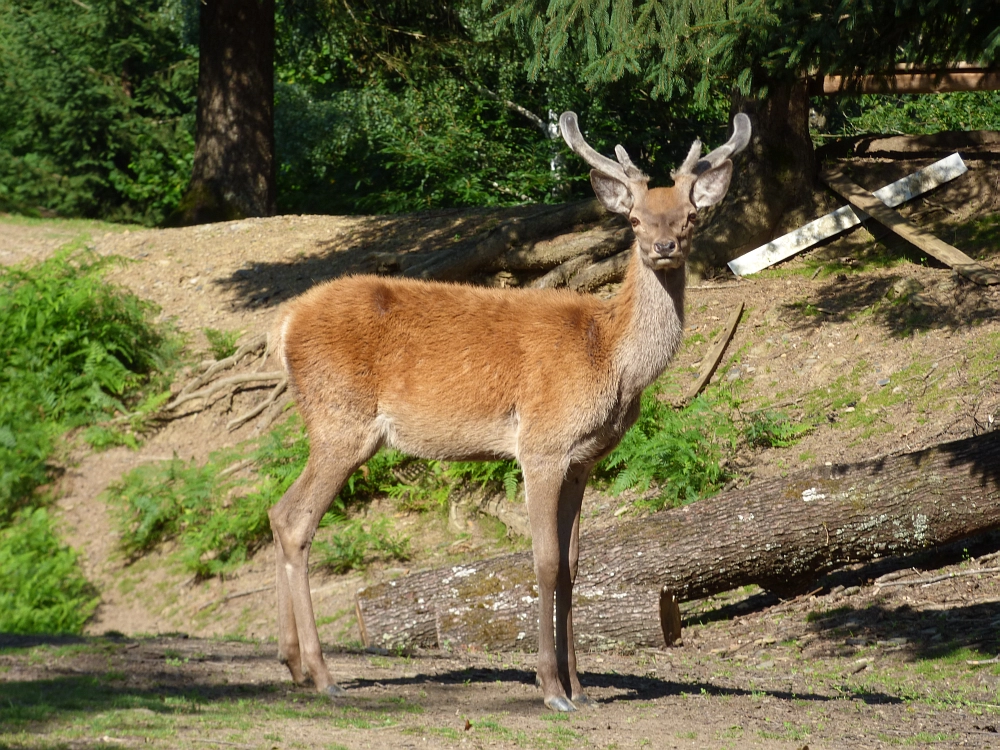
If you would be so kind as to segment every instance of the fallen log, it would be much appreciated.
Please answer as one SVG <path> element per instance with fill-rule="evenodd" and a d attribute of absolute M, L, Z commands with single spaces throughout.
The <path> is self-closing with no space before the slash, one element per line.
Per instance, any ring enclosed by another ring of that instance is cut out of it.
<path fill-rule="evenodd" d="M 504 270 L 517 271 L 550 269 L 579 257 L 588 257 L 592 263 L 629 248 L 634 238 L 631 228 L 620 226 L 616 220 L 611 226 L 596 227 L 582 232 L 558 236 L 511 249 L 505 253 L 492 265 L 490 270 Z"/>
<path fill-rule="evenodd" d="M 398 267 L 402 275 L 417 278 L 444 280 L 456 280 L 463 279 L 496 263 L 501 256 L 513 247 L 545 237 L 550 237 L 572 227 L 598 221 L 608 213 L 596 199 L 556 206 L 541 208 L 531 215 L 508 220 L 493 229 L 484 237 L 480 236 L 461 241 L 445 250 L 429 256 L 423 254 L 415 255 L 404 254 L 398 258 Z"/>
<path fill-rule="evenodd" d="M 612 642 L 637 645 L 660 645 L 673 624 L 659 621 L 672 610 L 664 596 L 685 602 L 750 584 L 789 594 L 835 567 L 928 549 L 1000 528 L 1000 429 L 980 436 L 933 446 L 924 450 L 850 464 L 816 467 L 785 478 L 770 479 L 686 506 L 582 536 L 580 569 L 575 589 L 574 627 L 580 646 Z M 364 644 L 391 647 L 441 647 L 465 645 L 498 650 L 536 648 L 537 620 L 535 579 L 529 552 L 421 572 L 359 590 L 355 605 Z"/>

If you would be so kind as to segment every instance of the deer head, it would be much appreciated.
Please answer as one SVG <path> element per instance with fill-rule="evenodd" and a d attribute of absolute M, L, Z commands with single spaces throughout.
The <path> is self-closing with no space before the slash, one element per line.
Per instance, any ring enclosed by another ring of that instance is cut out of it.
<path fill-rule="evenodd" d="M 570 148 L 592 166 L 591 181 L 597 197 L 608 210 L 626 216 L 633 227 L 643 262 L 652 269 L 659 270 L 683 267 L 690 252 L 690 238 L 699 210 L 714 205 L 722 199 L 728 190 L 733 168 L 730 156 L 744 149 L 749 141 L 751 131 L 749 118 L 744 114 L 737 114 L 734 120 L 734 133 L 727 142 L 704 157 L 700 156 L 702 143 L 696 139 L 681 167 L 671 173 L 675 184 L 671 187 L 648 189 L 649 177 L 636 167 L 622 146 L 616 146 L 617 161 L 604 157 L 587 144 L 580 132 L 576 113 L 564 112 L 560 119 L 560 130 Z"/>

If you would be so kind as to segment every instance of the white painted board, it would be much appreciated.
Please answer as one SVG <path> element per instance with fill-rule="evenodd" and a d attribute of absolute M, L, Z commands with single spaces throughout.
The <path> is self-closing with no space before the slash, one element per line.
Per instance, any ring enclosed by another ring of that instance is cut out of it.
<path fill-rule="evenodd" d="M 823 240 L 857 225 L 870 217 L 864 212 L 848 205 L 834 211 L 727 263 L 735 275 L 744 276 L 754 273 L 785 259 Z M 933 164 L 877 190 L 872 193 L 888 206 L 893 208 L 965 173 L 968 168 L 957 152 Z"/>

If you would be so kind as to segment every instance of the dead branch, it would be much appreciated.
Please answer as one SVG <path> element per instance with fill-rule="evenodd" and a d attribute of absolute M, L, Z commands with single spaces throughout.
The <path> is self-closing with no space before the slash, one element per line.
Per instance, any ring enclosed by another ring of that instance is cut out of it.
<path fill-rule="evenodd" d="M 246 373 L 225 378 L 217 381 L 207 388 L 181 395 L 165 407 L 165 411 L 173 411 L 183 404 L 196 399 L 203 399 L 207 401 L 220 392 L 226 390 L 232 386 L 255 382 L 280 381 L 286 379 L 285 371 L 270 371 L 268 372 Z"/>
<path fill-rule="evenodd" d="M 236 429 L 252 419 L 270 407 L 285 391 L 287 387 L 287 376 L 284 376 L 274 387 L 267 399 L 243 415 L 236 417 L 227 423 L 227 429 L 231 431 Z"/>
<path fill-rule="evenodd" d="M 718 366 L 726 349 L 734 334 L 743 312 L 745 303 L 741 300 L 730 316 L 722 333 L 715 342 L 705 358 L 696 380 L 682 397 L 682 403 L 686 403 L 697 396 L 708 383 Z"/>

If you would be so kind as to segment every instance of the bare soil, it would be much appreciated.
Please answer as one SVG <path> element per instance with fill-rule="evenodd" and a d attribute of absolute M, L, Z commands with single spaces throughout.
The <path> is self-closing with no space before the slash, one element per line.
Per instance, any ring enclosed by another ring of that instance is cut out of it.
<path fill-rule="evenodd" d="M 135 451 L 119 448 L 97 453 L 78 450 L 66 463 L 57 510 L 68 542 L 83 552 L 85 572 L 101 591 L 102 603 L 78 649 L 62 639 L 0 638 L 0 691 L 7 695 L 88 675 L 120 675 L 107 683 L 109 711 L 122 696 L 184 696 L 199 702 L 248 700 L 290 709 L 284 713 L 266 712 L 247 729 L 218 728 L 176 708 L 170 737 L 144 735 L 140 725 L 67 739 L 58 719 L 41 723 L 14 745 L 117 745 L 377 748 L 458 746 L 601 747 L 991 747 L 998 741 L 1000 666 L 965 663 L 995 657 L 1000 647 L 1000 585 L 995 571 L 1000 543 L 989 535 L 947 552 L 841 571 L 816 583 L 815 591 L 788 603 L 756 588 L 685 606 L 684 644 L 672 649 L 583 653 L 581 677 L 599 706 L 564 720 L 546 713 L 533 682 L 533 655 L 438 652 L 393 656 L 360 649 L 352 599 L 358 587 L 405 571 L 383 566 L 342 576 L 312 574 L 313 596 L 332 671 L 349 690 L 345 700 L 326 704 L 292 685 L 274 656 L 273 557 L 267 549 L 232 577 L 194 582 L 172 562 L 169 549 L 128 566 L 122 558 L 103 491 L 140 463 L 171 458 L 196 459 L 254 436 L 254 422 L 228 433 L 224 423 L 263 397 L 253 390 L 162 428 Z M 792 446 L 746 451 L 736 459 L 742 483 L 822 462 L 840 462 L 914 449 L 992 428 L 1000 418 L 1000 288 L 978 287 L 873 227 L 856 231 L 750 279 L 704 279 L 689 284 L 686 345 L 668 375 L 677 390 L 692 380 L 711 341 L 740 299 L 748 308 L 716 378 L 738 383 L 747 408 L 771 405 L 798 419 L 819 400 L 827 420 Z M 320 281 L 346 273 L 373 271 L 379 252 L 427 252 L 487 230 L 518 209 L 501 211 L 446 211 L 399 217 L 284 216 L 172 230 L 89 230 L 94 251 L 128 259 L 109 278 L 158 304 L 196 350 L 207 350 L 203 328 L 267 332 L 278 305 Z M 994 269 L 1000 268 L 999 228 L 984 218 L 1000 212 L 997 171 L 990 160 L 968 160 L 970 173 L 903 209 L 916 222 Z M 484 524 L 457 538 L 442 519 L 397 515 L 398 527 L 420 542 L 412 567 L 484 557 L 506 547 Z M 82 230 L 77 224 L 5 222 L 0 227 L 0 263 L 41 258 Z M 873 189 L 924 165 L 925 161 L 853 161 L 856 181 Z M 583 525 L 613 523 L 623 500 L 588 490 Z M 932 584 L 919 580 L 956 573 Z"/>

